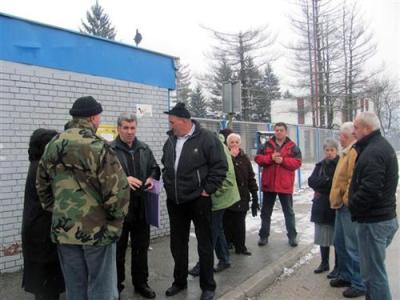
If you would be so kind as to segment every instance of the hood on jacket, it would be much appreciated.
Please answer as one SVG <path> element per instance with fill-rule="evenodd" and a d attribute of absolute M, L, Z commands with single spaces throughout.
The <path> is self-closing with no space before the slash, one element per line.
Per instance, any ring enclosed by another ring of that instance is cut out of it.
<path fill-rule="evenodd" d="M 46 146 L 50 141 L 53 137 L 57 135 L 57 131 L 48 129 L 39 128 L 34 131 L 31 136 L 30 139 L 28 152 L 29 156 L 29 161 L 41 160 L 40 159 L 44 151 Z"/>

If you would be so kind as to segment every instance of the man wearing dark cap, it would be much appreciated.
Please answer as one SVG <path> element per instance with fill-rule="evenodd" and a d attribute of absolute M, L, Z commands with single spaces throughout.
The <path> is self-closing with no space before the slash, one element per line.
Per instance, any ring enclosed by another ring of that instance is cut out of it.
<path fill-rule="evenodd" d="M 95 134 L 100 122 L 100 114 L 103 108 L 92 96 L 77 98 L 70 111 L 73 119 L 65 125 L 65 131 L 52 140 L 48 145 L 39 163 L 36 185 L 38 194 L 43 208 L 52 212 L 51 239 L 56 243 L 61 266 L 65 280 L 67 300 L 77 299 L 100 300 L 118 300 L 116 262 L 116 242 L 120 237 L 123 221 L 128 209 L 129 195 L 129 187 L 126 176 L 114 152 L 106 142 Z"/>
<path fill-rule="evenodd" d="M 213 276 L 213 250 L 211 228 L 211 194 L 215 193 L 222 184 L 228 168 L 222 144 L 212 132 L 201 127 L 197 121 L 191 119 L 191 115 L 183 103 L 179 103 L 167 113 L 171 130 L 168 133 L 168 138 L 164 145 L 162 161 L 164 166 L 163 173 L 163 179 L 167 197 L 167 205 L 170 221 L 170 245 L 175 264 L 174 271 L 174 281 L 171 287 L 167 289 L 166 296 L 172 296 L 187 288 L 188 264 L 188 246 L 191 220 L 193 221 L 198 244 L 198 251 L 200 267 L 200 286 L 202 290 L 201 300 L 209 300 L 214 298 L 216 285 Z"/>

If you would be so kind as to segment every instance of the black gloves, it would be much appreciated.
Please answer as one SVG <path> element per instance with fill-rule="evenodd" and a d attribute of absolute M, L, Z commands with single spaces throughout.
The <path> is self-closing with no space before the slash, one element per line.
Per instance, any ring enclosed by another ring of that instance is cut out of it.
<path fill-rule="evenodd" d="M 257 192 L 252 192 L 252 204 L 251 206 L 252 216 L 255 217 L 257 216 L 257 211 L 261 209 L 260 208 L 258 202 L 258 197 Z"/>

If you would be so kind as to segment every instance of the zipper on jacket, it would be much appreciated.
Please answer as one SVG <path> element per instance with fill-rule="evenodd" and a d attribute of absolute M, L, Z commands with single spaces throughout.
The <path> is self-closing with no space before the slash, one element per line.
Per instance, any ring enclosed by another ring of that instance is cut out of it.
<path fill-rule="evenodd" d="M 175 194 L 176 203 L 179 204 L 178 198 L 177 183 L 177 170 L 175 170 L 174 166 L 176 158 L 175 145 L 174 145 L 172 136 L 170 134 L 169 138 L 169 142 L 170 141 L 172 145 L 173 157 L 173 166 L 174 170 Z M 186 140 L 188 140 L 197 135 L 195 130 L 191 136 Z M 179 165 L 179 161 L 177 167 L 177 169 Z M 182 149 L 183 151 L 183 146 Z"/>
<path fill-rule="evenodd" d="M 199 170 L 196 171 L 198 180 L 198 186 L 201 187 L 201 179 Z"/>
<path fill-rule="evenodd" d="M 173 159 L 172 166 L 174 170 L 174 182 L 175 198 L 176 204 L 178 204 L 178 200 L 177 183 L 177 170 L 175 170 L 174 166 L 176 158 L 175 147 L 171 136 L 170 135 L 169 140 L 172 145 Z"/>

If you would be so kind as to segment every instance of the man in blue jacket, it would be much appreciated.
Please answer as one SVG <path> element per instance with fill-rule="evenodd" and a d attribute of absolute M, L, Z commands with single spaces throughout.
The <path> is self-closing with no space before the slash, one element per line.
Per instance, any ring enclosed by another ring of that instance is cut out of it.
<path fill-rule="evenodd" d="M 381 135 L 379 118 L 372 112 L 362 112 L 357 115 L 354 121 L 354 135 L 358 141 L 354 146 L 358 154 L 349 190 L 349 209 L 351 213 L 352 220 L 355 224 L 356 233 L 359 245 L 361 274 L 366 285 L 366 298 L 370 300 L 390 300 L 391 296 L 385 267 L 384 263 L 386 248 L 391 242 L 398 228 L 398 223 L 396 215 L 396 190 L 398 182 L 398 164 L 395 151 L 386 139 Z"/>
<path fill-rule="evenodd" d="M 191 119 L 191 115 L 183 103 L 179 103 L 167 113 L 169 124 L 171 129 L 168 133 L 169 137 L 164 144 L 162 162 L 164 166 L 162 173 L 165 188 L 167 195 L 167 205 L 170 221 L 170 247 L 175 264 L 174 269 L 174 281 L 171 287 L 167 289 L 166 296 L 172 296 L 187 288 L 188 264 L 188 246 L 191 220 L 193 221 L 198 244 L 198 251 L 200 266 L 200 286 L 202 290 L 201 300 L 210 300 L 214 298 L 216 285 L 213 275 L 213 250 L 211 228 L 211 194 L 215 193 L 222 184 L 228 168 L 222 144 L 212 132 L 201 127 L 197 121 Z"/>

